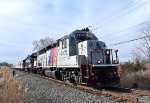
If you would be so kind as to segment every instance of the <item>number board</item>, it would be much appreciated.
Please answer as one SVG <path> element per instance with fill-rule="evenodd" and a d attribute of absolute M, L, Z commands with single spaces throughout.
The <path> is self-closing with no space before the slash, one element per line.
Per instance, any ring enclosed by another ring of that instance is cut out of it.
<path fill-rule="evenodd" d="M 85 33 L 76 33 L 76 37 L 85 37 Z"/>

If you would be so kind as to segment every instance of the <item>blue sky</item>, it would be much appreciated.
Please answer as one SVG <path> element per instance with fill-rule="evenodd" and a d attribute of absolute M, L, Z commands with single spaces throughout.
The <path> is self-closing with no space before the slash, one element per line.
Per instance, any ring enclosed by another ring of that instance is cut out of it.
<path fill-rule="evenodd" d="M 54 39 L 60 38 L 65 35 L 70 33 L 76 29 L 81 29 L 87 26 L 94 24 L 95 26 L 90 28 L 93 32 L 97 36 L 99 40 L 106 42 L 107 45 L 111 44 L 132 39 L 137 37 L 138 32 L 137 28 L 132 29 L 122 32 L 108 36 L 107 35 L 121 30 L 141 23 L 150 20 L 150 5 L 149 0 L 0 0 L 0 62 L 7 61 L 11 63 L 15 63 L 25 58 L 28 54 L 32 53 L 32 44 L 33 40 L 38 40 L 45 37 L 56 38 Z M 109 47 L 111 48 L 119 50 L 119 56 L 121 61 L 129 61 L 132 57 L 131 53 L 134 47 L 135 43 L 133 42 L 131 43 L 125 44 Z M 110 16 L 104 19 L 104 21 L 96 23 L 96 22 L 109 15 L 113 12 L 124 6 L 124 5 L 129 4 L 128 6 L 133 4 L 135 4 L 126 10 L 121 12 L 114 16 Z M 144 5 L 136 9 L 129 13 L 125 13 L 143 4 L 144 3 Z M 92 29 L 99 27 L 98 29 L 94 30 Z"/>

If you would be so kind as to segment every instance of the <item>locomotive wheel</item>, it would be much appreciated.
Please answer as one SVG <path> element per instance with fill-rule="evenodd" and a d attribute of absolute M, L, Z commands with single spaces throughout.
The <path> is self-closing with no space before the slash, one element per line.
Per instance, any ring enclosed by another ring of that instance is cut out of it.
<path fill-rule="evenodd" d="M 78 75 L 74 75 L 70 78 L 72 83 L 76 85 L 76 84 L 80 84 L 81 82 L 81 77 Z"/>
<path fill-rule="evenodd" d="M 38 73 L 40 76 L 40 72 L 41 72 L 39 68 L 37 71 L 37 75 Z"/>
<path fill-rule="evenodd" d="M 63 75 L 63 80 L 66 82 L 68 79 L 67 75 L 65 75 L 67 74 Z"/>
<path fill-rule="evenodd" d="M 40 70 L 40 75 L 44 76 L 44 70 Z"/>
<path fill-rule="evenodd" d="M 69 81 L 75 85 L 77 85 L 77 83 L 76 78 L 72 77 L 69 79 L 71 80 Z"/>
<path fill-rule="evenodd" d="M 32 72 L 35 74 L 37 74 L 37 70 L 35 68 Z"/>

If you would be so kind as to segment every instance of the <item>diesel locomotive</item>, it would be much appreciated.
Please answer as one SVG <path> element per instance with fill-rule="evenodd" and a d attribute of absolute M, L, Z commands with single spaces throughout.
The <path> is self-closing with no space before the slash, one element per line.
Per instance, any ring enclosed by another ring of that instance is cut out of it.
<path fill-rule="evenodd" d="M 99 41 L 97 37 L 87 28 L 84 29 L 80 30 L 76 30 L 69 34 L 59 39 L 54 43 L 44 48 L 43 49 L 29 55 L 23 61 L 19 62 L 18 66 L 21 70 L 25 70 L 29 72 L 36 73 L 61 80 L 67 81 L 68 80 L 72 82 L 72 83 L 90 85 L 97 85 L 97 84 L 101 86 L 115 86 L 119 84 L 118 67 L 119 60 L 118 55 L 118 50 L 108 49 L 104 41 Z"/>

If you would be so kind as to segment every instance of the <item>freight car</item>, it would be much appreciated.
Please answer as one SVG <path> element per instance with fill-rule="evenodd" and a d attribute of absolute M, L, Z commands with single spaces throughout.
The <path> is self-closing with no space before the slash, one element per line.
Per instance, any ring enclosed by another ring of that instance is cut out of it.
<path fill-rule="evenodd" d="M 107 48 L 105 43 L 101 41 L 98 41 L 97 37 L 87 28 L 80 30 L 76 30 L 69 34 L 59 39 L 54 43 L 37 52 L 30 55 L 22 62 L 21 61 L 22 66 L 22 70 L 26 70 L 31 72 L 36 73 L 61 80 L 65 80 L 63 81 L 69 80 L 73 83 L 90 85 L 94 85 L 98 84 L 101 86 L 114 86 L 118 85 L 119 81 L 118 72 L 118 65 L 119 61 L 118 56 L 118 50 L 109 49 Z"/>

